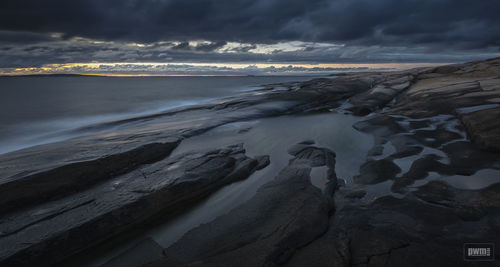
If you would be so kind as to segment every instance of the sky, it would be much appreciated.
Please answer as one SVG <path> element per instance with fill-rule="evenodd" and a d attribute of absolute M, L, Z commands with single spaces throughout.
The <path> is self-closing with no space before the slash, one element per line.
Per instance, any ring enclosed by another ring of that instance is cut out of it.
<path fill-rule="evenodd" d="M 324 73 L 348 70 L 393 69 L 485 59 L 500 56 L 500 0 L 246 0 L 18 0 L 0 2 L 0 75 L 61 73 L 123 75 L 272 75 Z"/>

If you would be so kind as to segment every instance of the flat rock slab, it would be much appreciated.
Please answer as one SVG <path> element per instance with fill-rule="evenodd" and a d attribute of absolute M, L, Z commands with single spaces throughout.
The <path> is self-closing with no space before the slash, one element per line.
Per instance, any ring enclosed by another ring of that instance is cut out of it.
<path fill-rule="evenodd" d="M 162 143 L 152 143 L 124 152 L 92 160 L 72 163 L 46 171 L 40 172 L 7 182 L 0 184 L 0 195 L 2 195 L 2 201 L 0 204 L 0 215 L 10 211 L 18 211 L 30 205 L 39 204 L 49 200 L 54 200 L 74 193 L 85 189 L 93 185 L 124 173 L 130 172 L 141 165 L 153 163 L 167 157 L 180 142 L 180 140 L 174 140 L 174 141 Z"/>
<path fill-rule="evenodd" d="M 2 266 L 39 266 L 47 266 L 97 243 L 134 227 L 161 213 L 175 212 L 200 199 L 226 184 L 245 178 L 258 169 L 265 167 L 269 162 L 267 157 L 255 159 L 244 156 L 245 151 L 240 144 L 226 148 L 203 153 L 182 155 L 178 157 L 165 159 L 152 164 L 140 167 L 133 171 L 81 192 L 59 200 L 32 207 L 28 210 L 3 217 L 0 222 L 0 262 Z"/>
<path fill-rule="evenodd" d="M 146 264 L 155 259 L 158 260 L 162 259 L 164 256 L 163 249 L 160 245 L 150 238 L 148 238 L 141 241 L 136 245 L 110 260 L 105 263 L 100 267 L 132 267 L 141 266 Z"/>
<path fill-rule="evenodd" d="M 467 114 L 462 115 L 460 118 L 462 122 L 465 126 L 470 136 L 471 140 L 481 148 L 487 150 L 496 152 L 500 152 L 500 108 L 493 108 L 491 109 L 487 109 L 481 110 Z"/>
<path fill-rule="evenodd" d="M 307 146 L 301 151 L 308 150 L 312 153 L 301 154 L 299 158 L 290 159 L 290 164 L 272 181 L 261 187 L 253 198 L 246 203 L 209 223 L 200 226 L 192 230 L 171 246 L 165 250 L 166 258 L 147 266 L 161 266 L 173 261 L 185 264 L 201 264 L 205 266 L 250 266 L 279 265 L 285 263 L 290 256 L 298 249 L 323 234 L 327 230 L 328 218 L 331 205 L 328 197 L 311 184 L 309 175 L 312 166 L 318 164 L 321 157 L 324 166 L 327 158 L 330 166 L 334 166 L 334 154 L 328 153 L 322 148 Z"/>
<path fill-rule="evenodd" d="M 286 266 L 420 266 L 470 266 L 470 262 L 463 261 L 463 242 L 476 242 L 480 240 L 496 243 L 500 241 L 496 226 L 488 227 L 486 223 L 476 217 L 474 222 L 462 220 L 464 212 L 443 204 L 438 204 L 416 200 L 412 197 L 399 199 L 390 196 L 380 198 L 371 204 L 365 205 L 360 202 L 344 201 L 344 196 L 337 194 L 335 199 L 346 204 L 337 206 L 336 214 L 330 219 L 330 226 L 327 233 L 295 253 L 293 257 L 287 262 Z M 467 208 L 473 208 L 477 203 L 470 203 Z M 489 266 L 497 266 L 496 262 L 488 262 Z M 439 198 L 435 189 L 431 194 Z M 432 200 L 432 196 L 426 196 L 427 200 Z M 498 216 L 498 206 L 494 213 Z"/>

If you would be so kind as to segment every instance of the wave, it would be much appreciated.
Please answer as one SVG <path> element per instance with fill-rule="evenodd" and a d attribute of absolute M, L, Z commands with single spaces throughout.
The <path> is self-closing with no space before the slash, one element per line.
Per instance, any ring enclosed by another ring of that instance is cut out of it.
<path fill-rule="evenodd" d="M 174 110 L 178 108 L 187 107 L 207 103 L 214 100 L 214 98 L 204 98 L 206 99 L 172 101 L 167 104 L 157 106 L 153 108 L 122 113 L 97 115 L 93 116 L 64 118 L 44 121 L 26 124 L 22 124 L 15 126 L 7 137 L 0 140 L 0 155 L 30 147 L 67 140 L 73 138 L 92 132 L 108 129 L 113 125 L 113 122 L 119 122 Z"/>

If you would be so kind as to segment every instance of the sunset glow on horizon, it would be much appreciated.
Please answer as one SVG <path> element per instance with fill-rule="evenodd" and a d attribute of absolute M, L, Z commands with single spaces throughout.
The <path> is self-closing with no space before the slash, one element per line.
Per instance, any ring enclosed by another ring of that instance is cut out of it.
<path fill-rule="evenodd" d="M 256 75 L 275 75 L 281 73 L 296 74 L 305 73 L 323 73 L 341 71 L 372 70 L 380 69 L 395 70 L 400 70 L 421 67 L 430 67 L 447 63 L 320 63 L 316 64 L 294 63 L 229 63 L 197 62 L 170 62 L 166 63 L 150 62 L 92 62 L 90 63 L 78 63 L 46 64 L 39 67 L 5 68 L 0 68 L 0 75 L 6 76 L 29 75 L 58 74 L 73 74 L 103 76 L 125 77 L 142 76 L 146 77 L 155 76 L 233 76 Z"/>

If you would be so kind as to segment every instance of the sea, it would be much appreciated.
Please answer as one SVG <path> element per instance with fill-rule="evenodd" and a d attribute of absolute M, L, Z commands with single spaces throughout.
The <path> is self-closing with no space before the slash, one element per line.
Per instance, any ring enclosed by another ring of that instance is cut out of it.
<path fill-rule="evenodd" d="M 63 140 L 70 137 L 65 134 L 70 130 L 108 121 L 133 117 L 168 110 L 174 108 L 202 103 L 221 98 L 238 94 L 246 91 L 259 89 L 268 84 L 308 80 L 314 78 L 310 76 L 207 76 L 159 77 L 106 77 L 84 76 L 20 76 L 16 77 L 0 77 L 0 154 L 6 153 L 28 147 Z"/>

